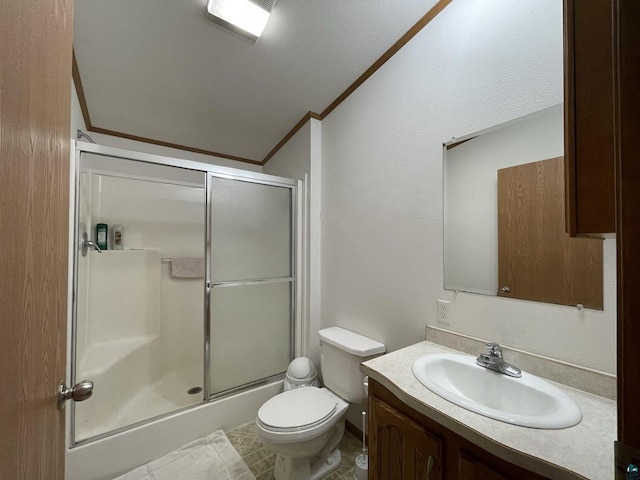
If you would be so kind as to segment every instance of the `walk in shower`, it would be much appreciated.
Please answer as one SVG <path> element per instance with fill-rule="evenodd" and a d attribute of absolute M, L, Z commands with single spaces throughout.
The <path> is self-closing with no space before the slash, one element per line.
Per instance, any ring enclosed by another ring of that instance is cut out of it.
<path fill-rule="evenodd" d="M 124 151 L 97 145 L 78 143 L 75 162 L 75 235 L 71 369 L 72 383 L 86 379 L 94 381 L 94 394 L 89 400 L 71 405 L 71 446 L 84 444 L 260 384 L 280 379 L 294 353 L 294 338 L 296 181 L 288 179 L 194 162 Z"/>

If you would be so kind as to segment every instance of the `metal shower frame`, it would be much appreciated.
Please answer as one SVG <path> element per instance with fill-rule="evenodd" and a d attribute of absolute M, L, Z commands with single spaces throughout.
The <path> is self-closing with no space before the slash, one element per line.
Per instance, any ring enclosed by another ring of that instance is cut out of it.
<path fill-rule="evenodd" d="M 292 179 L 193 161 L 127 150 L 113 147 L 78 141 L 75 145 L 75 153 L 73 169 L 74 175 L 73 210 L 73 247 L 72 312 L 71 323 L 69 372 L 70 384 L 74 385 L 79 380 L 76 375 L 77 333 L 78 263 L 79 241 L 80 167 L 81 154 L 86 153 L 151 164 L 180 168 L 205 174 L 205 243 L 204 254 L 206 269 L 204 283 L 204 388 L 202 401 L 176 410 L 78 441 L 75 438 L 75 403 L 71 404 L 70 415 L 69 447 L 72 448 L 114 435 L 194 408 L 206 403 L 262 385 L 279 381 L 284 378 L 284 372 L 246 384 L 215 394 L 211 394 L 210 374 L 211 332 L 210 323 L 212 283 L 210 250 L 211 242 L 211 220 L 213 213 L 211 204 L 212 180 L 215 177 L 291 189 L 290 220 L 291 231 L 290 246 L 291 255 L 289 276 L 271 279 L 255 279 L 225 283 L 234 285 L 290 282 L 290 359 L 294 359 L 296 351 L 302 345 L 296 345 L 297 292 L 298 284 L 296 274 L 297 270 L 297 226 L 298 182 Z"/>

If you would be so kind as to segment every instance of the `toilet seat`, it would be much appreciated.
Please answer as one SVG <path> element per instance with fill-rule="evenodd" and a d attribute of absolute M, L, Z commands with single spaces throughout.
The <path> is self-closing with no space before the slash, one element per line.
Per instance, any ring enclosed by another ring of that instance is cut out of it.
<path fill-rule="evenodd" d="M 335 399 L 323 392 L 319 387 L 305 387 L 282 392 L 269 400 L 258 410 L 258 419 L 263 426 L 273 430 L 282 431 L 296 430 L 302 428 L 310 428 L 322 423 L 334 414 L 337 405 Z"/>
<path fill-rule="evenodd" d="M 310 387 L 304 387 L 283 392 L 270 399 L 259 409 L 256 424 L 258 431 L 263 439 L 275 444 L 290 444 L 296 442 L 307 441 L 325 434 L 344 416 L 348 407 L 348 403 L 326 388 Z"/>

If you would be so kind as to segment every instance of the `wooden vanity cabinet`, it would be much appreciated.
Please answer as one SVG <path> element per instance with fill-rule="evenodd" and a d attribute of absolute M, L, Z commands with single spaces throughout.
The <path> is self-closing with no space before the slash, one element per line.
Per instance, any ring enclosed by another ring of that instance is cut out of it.
<path fill-rule="evenodd" d="M 372 423 L 369 429 L 369 441 L 371 445 L 377 445 L 376 454 L 371 457 L 373 461 L 370 465 L 370 478 L 379 479 L 417 479 L 442 480 L 443 441 L 439 436 L 424 426 L 414 421 L 410 418 L 376 397 L 372 397 L 370 403 L 370 412 Z"/>
<path fill-rule="evenodd" d="M 539 480 L 545 478 L 501 459 L 485 451 L 439 424 L 404 404 L 388 390 L 370 378 L 369 389 L 369 480 Z"/>
<path fill-rule="evenodd" d="M 461 450 L 459 457 L 459 472 L 456 478 L 463 480 L 509 480 L 509 478 L 491 467 L 467 452 Z M 519 475 L 514 478 L 524 478 Z"/>

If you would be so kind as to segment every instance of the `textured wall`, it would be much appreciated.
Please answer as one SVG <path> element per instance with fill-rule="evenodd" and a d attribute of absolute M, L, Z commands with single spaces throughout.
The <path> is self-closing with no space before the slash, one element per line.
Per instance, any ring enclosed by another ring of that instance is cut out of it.
<path fill-rule="evenodd" d="M 435 324 L 436 298 L 454 299 L 453 292 L 443 291 L 442 190 L 442 146 L 443 142 L 562 102 L 562 0 L 530 0 L 515 2 L 507 0 L 456 0 L 339 107 L 322 122 L 322 326 L 337 324 L 384 342 L 391 351 L 424 339 L 424 324 Z M 615 253 L 612 241 L 605 241 L 605 306 L 603 312 L 469 294 L 458 294 L 450 308 L 451 329 L 608 372 L 615 372 Z"/>
<path fill-rule="evenodd" d="M 301 179 L 310 172 L 310 146 L 311 139 L 310 135 L 311 123 L 309 120 L 263 167 L 263 172 L 268 174 L 290 178 Z"/>

